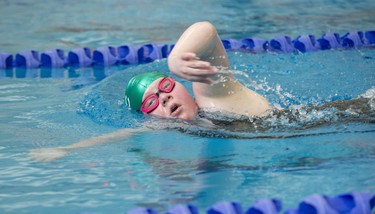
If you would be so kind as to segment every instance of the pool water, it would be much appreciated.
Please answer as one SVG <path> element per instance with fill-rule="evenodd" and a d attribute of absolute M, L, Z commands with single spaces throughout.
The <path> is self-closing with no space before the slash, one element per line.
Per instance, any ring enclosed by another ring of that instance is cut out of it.
<path fill-rule="evenodd" d="M 151 0 L 128 1 L 114 0 L 109 1 L 93 0 L 89 2 L 72 0 L 54 1 L 35 0 L 31 2 L 27 0 L 2 0 L 0 4 L 1 29 L 0 42 L 1 51 L 15 53 L 24 50 L 33 49 L 41 51 L 57 48 L 68 50 L 84 46 L 92 48 L 108 45 L 117 46 L 125 44 L 166 43 L 174 43 L 184 30 L 194 22 L 205 20 L 212 22 L 218 29 L 221 38 L 235 38 L 240 39 L 251 36 L 268 39 L 281 35 L 287 35 L 293 38 L 303 34 L 311 34 L 319 36 L 327 32 L 335 32 L 343 35 L 349 31 L 362 31 L 373 30 L 375 4 L 372 0 L 357 1 L 335 0 L 298 1 L 294 0 L 283 0 L 275 1 L 271 0 L 257 1 L 208 0 L 199 2 L 193 0 L 161 1 L 157 5 Z"/>
<path fill-rule="evenodd" d="M 271 118 L 265 123 L 266 129 L 256 129 L 250 132 L 235 132 L 223 129 L 219 130 L 179 121 L 157 120 L 157 125 L 149 118 L 126 110 L 123 106 L 123 84 L 135 74 L 151 70 L 168 73 L 166 59 L 137 66 L 115 66 L 107 68 L 0 70 L 0 179 L 0 213 L 123 213 L 137 207 L 150 207 L 163 212 L 175 204 L 188 203 L 196 205 L 203 211 L 220 200 L 238 201 L 246 208 L 260 198 L 280 198 L 284 208 L 296 207 L 300 200 L 313 193 L 332 195 L 355 191 L 375 192 L 375 118 L 373 109 L 363 117 L 361 113 L 348 111 L 340 115 L 333 109 L 300 114 L 298 122 Z M 205 1 L 198 7 L 188 1 L 164 1 L 157 7 L 150 1 L 129 2 L 115 1 L 106 2 L 94 1 L 89 5 L 72 1 L 27 2 L 19 1 L 0 1 L 0 17 L 8 17 L 0 25 L 7 32 L 0 35 L 0 50 L 12 53 L 26 49 L 62 48 L 68 50 L 74 47 L 88 46 L 94 48 L 104 45 L 137 44 L 159 41 L 172 44 L 187 25 L 199 20 L 209 20 L 215 24 L 223 38 L 242 38 L 249 34 L 266 39 L 283 34 L 293 36 L 306 33 L 318 35 L 329 31 L 342 33 L 352 30 L 371 30 L 375 5 L 370 1 L 353 2 L 339 1 L 296 2 L 292 1 L 263 1 L 259 2 Z M 275 106 L 300 110 L 309 105 L 318 105 L 340 99 L 348 100 L 362 96 L 368 97 L 369 104 L 375 106 L 375 53 L 373 49 L 322 51 L 299 54 L 287 54 L 230 52 L 229 56 L 235 76 L 244 84 L 265 96 Z M 129 139 L 110 144 L 74 150 L 62 159 L 44 163 L 32 161 L 28 152 L 33 149 L 68 145 L 83 139 L 125 128 L 140 127 L 144 123 L 167 128 L 137 134 Z M 50 21 L 41 25 L 40 20 L 45 16 Z M 190 83 L 182 81 L 190 90 Z M 203 13 L 203 7 L 210 11 Z M 187 3 L 186 7 L 176 6 Z"/>

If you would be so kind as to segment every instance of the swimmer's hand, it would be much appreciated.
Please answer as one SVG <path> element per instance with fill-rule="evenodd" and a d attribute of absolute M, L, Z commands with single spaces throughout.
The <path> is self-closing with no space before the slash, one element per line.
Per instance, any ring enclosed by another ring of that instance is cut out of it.
<path fill-rule="evenodd" d="M 194 82 L 198 82 L 210 84 L 211 82 L 210 77 L 216 74 L 217 68 L 213 66 L 208 62 L 200 60 L 195 53 L 184 53 L 180 54 L 173 54 L 168 57 L 168 65 L 171 72 L 177 76 L 190 81 Z"/>
<path fill-rule="evenodd" d="M 30 156 L 32 160 L 42 162 L 46 162 L 55 160 L 63 157 L 68 153 L 68 149 L 67 149 L 63 147 L 56 147 L 54 148 L 48 148 L 34 149 L 29 152 L 29 156 Z"/>

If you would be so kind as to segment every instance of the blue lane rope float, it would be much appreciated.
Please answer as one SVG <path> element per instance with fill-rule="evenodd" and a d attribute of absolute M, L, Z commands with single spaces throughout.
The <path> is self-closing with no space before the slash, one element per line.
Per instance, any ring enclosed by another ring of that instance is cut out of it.
<path fill-rule="evenodd" d="M 15 57 L 15 61 L 14 63 L 15 67 L 32 68 L 39 68 L 40 64 L 39 56 L 37 51 L 31 50 L 29 51 L 25 51 L 17 53 Z"/>
<path fill-rule="evenodd" d="M 355 192 L 351 193 L 342 194 L 331 197 L 324 195 L 312 195 L 305 198 L 299 203 L 297 208 L 290 208 L 285 210 L 283 214 L 299 214 L 303 213 L 326 214 L 339 214 L 343 213 L 348 214 L 371 214 L 375 207 L 375 195 L 370 193 L 364 193 Z M 257 201 L 244 210 L 240 203 L 224 201 L 216 203 L 206 210 L 206 214 L 277 214 L 281 212 L 282 208 L 282 202 L 277 199 L 262 199 Z M 196 206 L 189 204 L 186 205 L 180 204 L 174 206 L 164 213 L 167 214 L 198 214 L 199 212 Z M 158 212 L 151 208 L 135 208 L 135 209 L 128 211 L 127 214 L 158 214 Z"/>
<path fill-rule="evenodd" d="M 67 61 L 64 56 L 64 51 L 59 49 L 53 49 L 55 50 L 50 50 L 45 52 L 41 54 L 41 61 L 45 67 L 64 67 L 67 63 Z"/>
<path fill-rule="evenodd" d="M 88 47 L 77 48 L 69 51 L 66 57 L 64 51 L 59 49 L 54 49 L 43 52 L 39 57 L 38 51 L 32 50 L 28 50 L 17 53 L 14 58 L 12 54 L 0 52 L 0 69 L 23 68 L 52 68 L 75 67 L 106 66 L 110 66 L 118 64 L 132 65 L 152 62 L 156 60 L 168 57 L 169 53 L 173 49 L 174 45 L 158 44 L 147 44 L 143 45 L 124 45 L 117 47 L 110 46 L 100 47 L 92 51 Z M 350 32 L 341 37 L 336 33 L 326 33 L 316 40 L 314 35 L 300 35 L 293 40 L 288 36 L 278 36 L 270 40 L 266 40 L 253 37 L 245 38 L 241 40 L 231 39 L 223 39 L 222 41 L 226 50 L 231 51 L 249 51 L 256 53 L 269 51 L 278 53 L 307 52 L 320 50 L 343 49 L 352 48 L 375 47 L 375 31 L 368 31 L 364 32 L 360 31 L 358 32 Z"/>

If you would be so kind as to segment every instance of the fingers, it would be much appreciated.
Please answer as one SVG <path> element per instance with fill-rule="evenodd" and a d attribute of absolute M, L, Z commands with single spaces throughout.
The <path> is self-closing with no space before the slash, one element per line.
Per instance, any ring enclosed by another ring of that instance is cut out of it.
<path fill-rule="evenodd" d="M 199 68 L 209 70 L 214 70 L 210 63 L 205 61 L 199 60 L 195 53 L 184 53 L 181 55 L 181 59 L 186 62 L 186 66 L 195 68 Z"/>
<path fill-rule="evenodd" d="M 195 53 L 183 53 L 179 55 L 174 55 L 169 57 L 168 65 L 172 73 L 184 79 L 194 82 L 211 83 L 210 77 L 216 74 L 218 69 L 210 64 L 210 62 L 200 60 Z"/>
<path fill-rule="evenodd" d="M 211 69 L 212 68 L 207 69 L 188 67 L 184 69 L 183 73 L 186 75 L 194 76 L 199 77 L 205 78 L 213 76 L 216 73 L 215 70 Z"/>
<path fill-rule="evenodd" d="M 195 60 L 200 59 L 195 55 L 197 54 L 190 52 L 185 53 L 181 54 L 181 59 L 184 60 Z"/>
<path fill-rule="evenodd" d="M 210 84 L 211 82 L 212 81 L 208 78 L 215 75 L 217 70 L 216 68 L 212 66 L 207 62 L 200 61 L 198 62 L 194 62 L 188 66 L 184 67 L 181 71 L 180 76 L 185 79 L 194 82 L 198 82 Z"/>
<path fill-rule="evenodd" d="M 203 69 L 206 70 L 213 70 L 212 68 L 214 67 L 208 62 L 196 60 L 193 61 L 187 62 L 188 66 L 188 67 L 195 68 L 199 68 L 203 70 Z"/>
<path fill-rule="evenodd" d="M 180 73 L 180 77 L 187 80 L 194 82 L 199 82 L 211 84 L 211 80 L 208 78 L 211 77 L 213 75 L 211 71 L 202 70 L 193 68 L 185 68 L 183 72 Z"/>

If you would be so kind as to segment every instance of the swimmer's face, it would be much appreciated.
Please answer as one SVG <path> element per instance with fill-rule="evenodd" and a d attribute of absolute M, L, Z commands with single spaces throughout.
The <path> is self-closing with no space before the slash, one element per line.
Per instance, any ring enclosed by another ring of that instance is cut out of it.
<path fill-rule="evenodd" d="M 159 99 L 159 104 L 156 109 L 149 113 L 150 115 L 168 118 L 178 118 L 188 120 L 195 118 L 198 109 L 197 105 L 191 96 L 183 85 L 175 80 L 175 85 L 172 91 L 168 93 L 162 92 L 158 93 Z M 153 94 L 157 93 L 159 91 L 158 87 L 163 78 L 159 78 L 152 83 L 146 90 L 142 98 L 142 102 L 148 97 Z"/>

